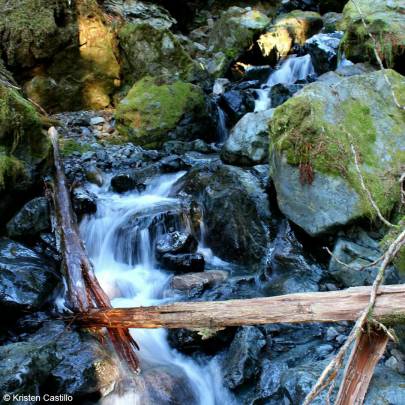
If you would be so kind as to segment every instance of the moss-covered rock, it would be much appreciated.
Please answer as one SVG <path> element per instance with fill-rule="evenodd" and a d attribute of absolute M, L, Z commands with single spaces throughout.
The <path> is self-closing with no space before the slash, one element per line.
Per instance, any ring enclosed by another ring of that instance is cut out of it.
<path fill-rule="evenodd" d="M 307 39 L 321 30 L 323 23 L 321 16 L 317 12 L 295 10 L 289 13 L 279 16 L 274 22 L 267 32 L 261 35 L 257 41 L 262 55 L 272 63 L 276 63 L 279 59 L 287 56 L 295 44 L 303 45 Z"/>
<path fill-rule="evenodd" d="M 193 60 L 183 47 L 177 38 L 167 29 L 163 27 L 158 28 L 146 21 L 139 23 L 126 23 L 118 31 L 123 66 L 124 80 L 131 85 L 136 81 L 146 76 L 161 77 L 163 76 L 169 79 L 178 79 L 186 81 L 194 81 L 203 76 L 202 67 Z"/>
<path fill-rule="evenodd" d="M 381 71 L 344 78 L 337 75 L 327 81 L 320 81 L 309 85 L 301 92 L 276 109 L 270 127 L 272 166 L 272 175 L 277 191 L 281 210 L 294 222 L 313 235 L 328 231 L 335 226 L 346 224 L 358 218 L 374 218 L 375 214 L 361 186 L 350 145 L 353 144 L 358 154 L 362 173 L 366 184 L 376 202 L 384 214 L 388 216 L 399 199 L 400 190 L 397 183 L 405 157 L 403 146 L 405 142 L 405 114 L 395 106 L 392 96 Z M 405 102 L 405 78 L 392 70 L 385 71 L 393 85 L 393 89 L 401 102 Z"/>
<path fill-rule="evenodd" d="M 68 0 L 21 0 L 17 2 L 11 2 L 7 0 L 0 0 L 0 45 L 1 53 L 7 65 L 19 69 L 33 66 L 39 61 L 47 59 L 53 56 L 57 51 L 75 41 L 75 31 L 70 23 L 74 20 L 73 13 Z"/>
<path fill-rule="evenodd" d="M 402 0 L 394 0 L 390 1 L 382 0 L 371 1 L 367 0 L 357 0 L 356 2 L 360 9 L 363 15 L 368 28 L 366 31 L 358 11 L 351 1 L 348 2 L 343 11 L 343 20 L 341 26 L 346 32 L 341 44 L 341 52 L 344 52 L 347 58 L 355 62 L 368 61 L 376 63 L 373 40 L 368 36 L 368 32 L 372 34 L 377 42 L 377 50 L 385 65 L 398 71 L 403 74 L 405 73 L 405 6 Z"/>
<path fill-rule="evenodd" d="M 25 90 L 29 97 L 51 112 L 85 109 L 100 109 L 109 105 L 113 96 L 120 84 L 120 66 L 116 55 L 118 54 L 116 37 L 113 28 L 106 20 L 96 0 L 81 0 L 75 2 L 74 11 L 75 21 L 72 27 L 76 30 L 77 41 L 74 46 L 66 48 L 54 55 L 52 63 L 48 67 L 36 69 L 34 77 L 25 84 Z"/>
<path fill-rule="evenodd" d="M 146 77 L 136 83 L 118 106 L 116 111 L 117 129 L 125 139 L 147 147 L 159 147 L 166 141 L 170 139 L 168 133 L 182 126 L 180 122 L 184 119 L 190 124 L 182 131 L 185 137 L 179 136 L 183 140 L 189 140 L 196 136 L 195 131 L 199 129 L 194 126 L 206 115 L 204 92 L 198 87 L 192 84 L 180 81 L 176 81 L 169 83 L 161 79 Z M 173 138 L 177 135 L 172 133 Z"/>
<path fill-rule="evenodd" d="M 225 66 L 228 67 L 229 62 L 241 55 L 243 52 L 253 44 L 255 38 L 266 29 L 271 20 L 264 14 L 257 10 L 252 10 L 249 8 L 231 7 L 223 12 L 221 16 L 214 26 L 210 34 L 209 41 L 209 45 L 213 48 L 214 52 L 222 51 L 226 57 L 228 64 Z"/>
<path fill-rule="evenodd" d="M 35 181 L 39 165 L 41 164 L 48 155 L 50 145 L 47 136 L 42 130 L 42 123 L 40 117 L 31 103 L 26 100 L 14 89 L 4 85 L 0 84 L 0 212 L 2 212 L 0 222 L 5 221 L 9 209 L 13 204 L 13 199 L 16 194 L 26 193 Z"/>

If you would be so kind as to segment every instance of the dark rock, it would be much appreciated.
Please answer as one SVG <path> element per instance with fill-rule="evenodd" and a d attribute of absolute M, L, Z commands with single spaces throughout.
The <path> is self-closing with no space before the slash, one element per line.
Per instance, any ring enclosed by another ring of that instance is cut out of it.
<path fill-rule="evenodd" d="M 43 197 L 38 197 L 26 203 L 20 211 L 11 219 L 7 225 L 7 234 L 12 238 L 29 238 L 37 235 L 41 232 L 48 230 L 50 227 L 49 207 L 47 198 Z"/>
<path fill-rule="evenodd" d="M 150 165 L 142 168 L 133 169 L 133 170 L 118 174 L 112 177 L 111 182 L 111 186 L 113 191 L 121 193 L 136 189 L 139 191 L 145 190 L 147 180 L 159 173 L 159 165 Z"/>
<path fill-rule="evenodd" d="M 206 230 L 206 241 L 209 247 L 221 258 L 241 264 L 261 263 L 267 255 L 270 238 L 268 225 L 270 220 L 268 198 L 256 176 L 249 171 L 237 167 L 220 164 L 210 164 L 210 167 L 196 167 L 178 181 L 173 187 L 174 193 L 184 193 L 192 195 L 201 207 L 204 214 L 204 222 Z"/>
<path fill-rule="evenodd" d="M 260 357 L 260 353 L 266 342 L 263 334 L 258 328 L 251 326 L 240 328 L 223 360 L 224 378 L 224 382 L 229 388 L 234 389 L 247 381 L 256 375 L 258 365 L 257 363 Z"/>
<path fill-rule="evenodd" d="M 337 69 L 339 43 L 340 44 L 344 32 L 338 31 L 330 34 L 323 33 L 315 35 L 306 41 L 305 48 L 311 56 L 312 61 L 315 70 L 318 75 Z"/>
<path fill-rule="evenodd" d="M 354 286 L 371 285 L 373 282 L 379 270 L 379 264 L 372 266 L 369 265 L 382 256 L 378 242 L 369 237 L 365 232 L 360 230 L 359 232 L 348 237 L 342 237 L 337 240 L 333 253 L 334 257 L 341 262 L 345 263 L 348 267 L 343 265 L 331 258 L 329 266 L 329 271 L 339 284 L 345 288 Z M 399 277 L 393 266 L 386 269 L 385 282 L 388 284 L 395 284 L 399 282 Z"/>
<path fill-rule="evenodd" d="M 177 275 L 172 278 L 170 282 L 170 286 L 174 293 L 180 293 L 185 295 L 190 298 L 198 296 L 207 288 L 224 282 L 227 280 L 229 273 L 225 271 L 219 270 L 212 270 L 199 273 L 190 273 L 182 275 Z"/>
<path fill-rule="evenodd" d="M 198 242 L 193 235 L 176 231 L 165 235 L 157 241 L 156 250 L 159 256 L 168 253 L 174 254 L 187 253 L 195 253 L 197 249 Z"/>
<path fill-rule="evenodd" d="M 262 82 L 266 82 L 273 70 L 270 66 L 250 66 L 245 70 L 244 79 L 247 80 L 251 81 L 252 80 Z"/>
<path fill-rule="evenodd" d="M 247 112 L 253 111 L 253 109 L 248 107 L 247 102 L 247 96 L 240 91 L 236 90 L 231 90 L 224 93 L 221 97 L 221 101 L 220 103 L 223 108 L 230 118 L 232 122 L 236 122 L 240 120 Z"/>
<path fill-rule="evenodd" d="M 0 240 L 0 306 L 15 310 L 40 309 L 49 298 L 57 282 L 57 276 L 51 263 L 35 252 L 23 245 L 2 237 Z"/>
<path fill-rule="evenodd" d="M 91 214 L 97 212 L 97 196 L 93 193 L 82 187 L 78 187 L 73 190 L 72 194 L 73 206 L 75 213 L 80 217 L 86 214 Z"/>
<path fill-rule="evenodd" d="M 183 273 L 196 272 L 200 272 L 204 271 L 205 261 L 203 255 L 198 253 L 194 253 L 173 254 L 167 253 L 162 255 L 159 259 L 162 265 L 169 270 L 176 272 Z"/>
<path fill-rule="evenodd" d="M 0 347 L 0 391 L 12 394 L 22 394 L 43 392 L 51 394 L 67 394 L 78 397 L 90 394 L 99 394 L 104 395 L 111 391 L 119 378 L 119 368 L 118 361 L 112 357 L 106 347 L 102 346 L 96 338 L 87 333 L 79 333 L 69 328 L 61 321 L 47 321 L 41 329 L 23 341 L 5 345 Z"/>
<path fill-rule="evenodd" d="M 160 165 L 162 172 L 167 173 L 171 173 L 189 169 L 191 167 L 182 157 L 174 155 L 172 155 L 164 158 L 160 161 Z"/>
<path fill-rule="evenodd" d="M 279 83 L 271 87 L 270 92 L 270 96 L 271 104 L 272 108 L 276 108 L 278 106 L 282 104 L 290 98 L 299 90 L 304 86 L 300 84 L 283 84 Z"/>
<path fill-rule="evenodd" d="M 234 328 L 228 328 L 220 330 L 212 330 L 208 329 L 199 331 L 193 331 L 186 329 L 171 329 L 168 336 L 169 344 L 177 350 L 187 354 L 192 354 L 197 351 L 212 355 L 228 347 L 233 339 L 235 332 Z"/>

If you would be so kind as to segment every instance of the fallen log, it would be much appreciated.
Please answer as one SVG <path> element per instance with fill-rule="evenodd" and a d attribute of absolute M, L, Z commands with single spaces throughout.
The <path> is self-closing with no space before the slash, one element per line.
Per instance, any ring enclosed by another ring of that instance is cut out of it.
<path fill-rule="evenodd" d="M 345 290 L 329 292 L 301 293 L 262 298 L 206 302 L 180 302 L 160 306 L 90 310 L 86 313 L 80 313 L 75 316 L 75 321 L 84 326 L 116 328 L 185 328 L 194 329 L 209 328 L 213 329 L 222 327 L 278 323 L 332 322 L 345 321 L 353 321 L 357 319 L 369 302 L 371 287 L 356 287 Z M 405 285 L 396 285 L 382 286 L 379 290 L 376 304 L 372 318 L 384 320 L 405 318 Z"/>
<path fill-rule="evenodd" d="M 67 303 L 73 311 L 79 313 L 88 311 L 92 308 L 111 308 L 111 302 L 96 278 L 92 264 L 88 257 L 83 243 L 80 237 L 75 216 L 73 211 L 62 162 L 59 151 L 58 134 L 55 128 L 51 126 L 49 133 L 53 148 L 55 172 L 53 187 L 53 195 L 57 229 L 60 240 L 62 259 L 62 264 L 68 289 Z M 122 327 L 107 330 L 111 342 L 117 353 L 133 372 L 139 372 L 139 362 L 134 350 L 139 348 L 127 329 Z"/>

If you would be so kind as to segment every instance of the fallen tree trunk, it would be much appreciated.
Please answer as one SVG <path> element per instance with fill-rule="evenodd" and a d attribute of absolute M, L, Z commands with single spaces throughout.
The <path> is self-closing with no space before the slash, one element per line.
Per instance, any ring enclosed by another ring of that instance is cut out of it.
<path fill-rule="evenodd" d="M 85 326 L 117 328 L 182 328 L 197 329 L 260 324 L 352 321 L 356 320 L 369 302 L 371 287 L 356 287 L 341 291 L 292 294 L 274 297 L 210 302 L 182 302 L 166 305 L 145 307 L 90 310 L 86 313 L 82 313 L 75 316 L 75 321 Z M 405 285 L 381 286 L 373 314 L 373 318 L 384 320 L 405 317 Z"/>
<path fill-rule="evenodd" d="M 92 308 L 111 308 L 110 300 L 100 285 L 94 273 L 94 269 L 88 257 L 79 233 L 76 220 L 73 211 L 62 162 L 59 151 L 58 134 L 55 128 L 51 126 L 49 133 L 53 148 L 55 171 L 55 180 L 53 186 L 53 194 L 58 234 L 60 238 L 61 251 L 63 260 L 62 264 L 64 271 L 68 289 L 68 303 L 72 310 L 78 313 L 86 312 Z M 139 371 L 139 361 L 133 350 L 139 349 L 127 328 L 121 328 L 107 329 L 109 337 L 117 353 L 135 373 Z"/>

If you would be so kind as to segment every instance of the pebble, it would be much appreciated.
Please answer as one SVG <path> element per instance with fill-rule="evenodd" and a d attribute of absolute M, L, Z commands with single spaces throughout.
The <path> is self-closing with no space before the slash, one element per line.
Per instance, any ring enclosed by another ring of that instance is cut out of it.
<path fill-rule="evenodd" d="M 102 124 L 106 121 L 105 120 L 104 118 L 99 116 L 100 117 L 94 117 L 90 119 L 91 126 L 92 125 L 97 125 Z"/>
<path fill-rule="evenodd" d="M 339 334 L 335 328 L 334 327 L 330 327 L 327 329 L 326 336 L 327 341 L 331 341 L 335 339 Z"/>

